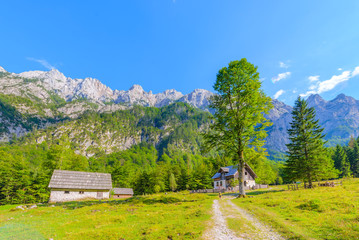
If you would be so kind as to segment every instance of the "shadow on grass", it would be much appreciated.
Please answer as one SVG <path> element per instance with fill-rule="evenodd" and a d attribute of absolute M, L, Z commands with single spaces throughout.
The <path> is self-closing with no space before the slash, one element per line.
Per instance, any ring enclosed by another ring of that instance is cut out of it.
<path fill-rule="evenodd" d="M 41 239 L 46 240 L 46 239 L 42 234 L 32 227 L 30 225 L 22 224 L 14 223 L 16 224 L 6 224 L 0 227 L 0 239 L 8 239 L 25 240 L 32 239 L 43 240 Z"/>
<path fill-rule="evenodd" d="M 268 193 L 281 192 L 285 190 L 283 189 L 277 190 L 273 189 L 271 190 L 264 190 L 266 191 L 261 190 L 255 191 L 256 190 L 246 193 L 246 194 L 250 196 L 254 196 Z"/>
<path fill-rule="evenodd" d="M 80 201 L 76 201 L 56 203 L 48 203 L 40 205 L 38 206 L 41 207 L 62 206 L 64 208 L 72 210 L 84 207 L 103 204 L 108 204 L 112 206 L 114 205 L 125 204 L 142 204 L 149 205 L 162 203 L 163 204 L 173 204 L 183 202 L 194 202 L 197 200 L 187 200 L 169 196 L 155 197 L 149 197 L 135 196 L 137 197 L 126 198 L 128 199 L 114 200 L 96 200 Z"/>

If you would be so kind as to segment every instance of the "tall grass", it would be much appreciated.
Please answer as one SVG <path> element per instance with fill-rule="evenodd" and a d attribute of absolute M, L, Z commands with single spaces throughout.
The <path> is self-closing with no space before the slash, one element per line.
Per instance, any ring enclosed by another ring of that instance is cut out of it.
<path fill-rule="evenodd" d="M 36 208 L 23 211 L 19 210 L 14 211 L 15 206 L 0 206 L 0 239 L 109 239 L 198 239 L 205 228 L 205 223 L 210 217 L 211 197 L 203 194 L 171 193 L 166 195 L 162 194 L 140 197 L 136 197 L 125 200 L 117 200 L 102 202 L 96 201 L 74 202 L 64 203 L 53 206 L 49 204 L 45 204 Z"/>
<path fill-rule="evenodd" d="M 343 186 L 327 187 L 319 187 L 312 189 L 304 189 L 288 191 L 285 186 L 265 191 L 254 191 L 247 194 L 253 198 L 238 199 L 232 200 L 235 204 L 248 210 L 254 214 L 261 220 L 270 224 L 286 237 L 290 239 L 359 239 L 359 179 L 351 179 L 343 181 Z"/>

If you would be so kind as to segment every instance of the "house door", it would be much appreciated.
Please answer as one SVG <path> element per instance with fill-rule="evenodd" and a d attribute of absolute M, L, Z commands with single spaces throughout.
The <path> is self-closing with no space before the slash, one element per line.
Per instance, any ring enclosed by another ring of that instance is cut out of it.
<path fill-rule="evenodd" d="M 97 192 L 97 198 L 103 198 L 103 192 Z"/>

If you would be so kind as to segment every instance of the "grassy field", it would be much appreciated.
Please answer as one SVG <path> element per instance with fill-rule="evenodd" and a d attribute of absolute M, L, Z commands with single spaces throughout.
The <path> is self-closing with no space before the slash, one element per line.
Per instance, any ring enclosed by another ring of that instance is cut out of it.
<path fill-rule="evenodd" d="M 304 189 L 288 191 L 285 186 L 277 187 L 273 187 L 268 190 L 262 190 L 249 192 L 248 195 L 253 197 L 231 200 L 237 205 L 252 212 L 258 219 L 271 225 L 280 233 L 289 239 L 359 239 L 359 179 L 351 179 L 343 181 L 343 186 L 329 187 L 319 187 L 312 189 Z"/>
<path fill-rule="evenodd" d="M 205 224 L 210 217 L 210 212 L 213 196 L 202 194 L 171 193 L 166 195 L 162 194 L 132 198 L 126 201 L 123 200 L 103 202 L 96 201 L 74 202 L 65 203 L 54 206 L 50 204 L 40 205 L 36 209 L 22 210 L 13 210 L 17 206 L 11 205 L 0 206 L 0 239 L 83 239 L 127 239 L 198 239 L 201 235 L 205 228 Z"/>

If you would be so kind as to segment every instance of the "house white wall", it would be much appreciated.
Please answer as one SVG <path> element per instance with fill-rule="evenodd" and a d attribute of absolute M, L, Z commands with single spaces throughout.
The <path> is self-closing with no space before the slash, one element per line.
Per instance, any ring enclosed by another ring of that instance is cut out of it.
<path fill-rule="evenodd" d="M 60 189 L 52 190 L 51 190 L 49 202 L 61 202 L 78 200 L 85 199 L 109 199 L 110 195 L 110 193 L 107 189 L 107 191 L 99 190 L 98 191 L 94 190 L 89 190 Z M 102 193 L 102 197 L 98 197 L 98 192 Z M 81 195 L 80 191 L 84 191 Z M 67 191 L 70 193 L 65 193 L 65 191 Z"/>
<path fill-rule="evenodd" d="M 245 180 L 246 187 L 247 186 L 252 187 L 256 185 L 255 182 L 255 180 Z"/>
<path fill-rule="evenodd" d="M 222 189 L 226 188 L 226 180 L 216 180 L 218 181 L 214 181 L 214 189 Z M 222 186 L 221 184 L 222 182 Z"/>

